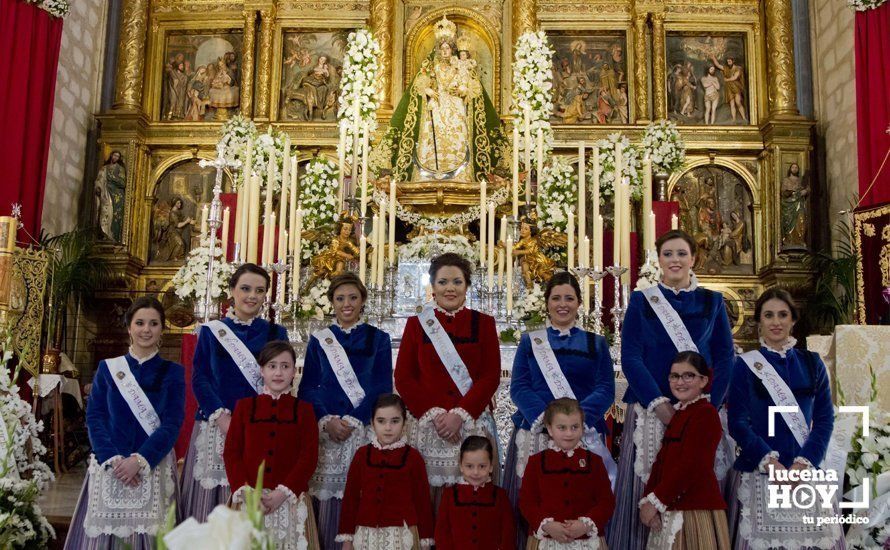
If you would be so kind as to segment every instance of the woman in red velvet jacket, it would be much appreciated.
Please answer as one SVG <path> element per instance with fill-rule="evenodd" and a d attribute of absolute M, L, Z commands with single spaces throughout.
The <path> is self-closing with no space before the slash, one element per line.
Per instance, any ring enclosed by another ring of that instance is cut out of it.
<path fill-rule="evenodd" d="M 261 505 L 266 516 L 265 527 L 280 548 L 305 541 L 310 549 L 319 549 L 317 531 L 311 503 L 307 492 L 309 480 L 316 468 L 318 455 L 318 428 L 312 405 L 292 396 L 290 392 L 295 373 L 295 351 L 289 342 L 279 340 L 266 343 L 258 357 L 264 384 L 263 391 L 260 395 L 239 400 L 235 407 L 226 440 L 223 454 L 228 481 L 233 490 L 232 503 L 237 506 L 243 503 L 246 490 L 256 485 L 260 467 L 263 467 L 263 490 Z M 297 522 L 298 517 L 306 517 L 304 522 Z"/>
<path fill-rule="evenodd" d="M 679 542 L 681 548 L 712 548 L 716 550 L 729 550 L 730 546 L 725 504 L 713 468 L 702 467 L 714 463 L 716 452 L 722 436 L 722 428 L 718 413 L 704 392 L 710 385 L 711 373 L 703 357 L 696 352 L 685 351 L 678 354 L 673 363 L 669 377 L 671 391 L 678 401 L 674 406 L 677 411 L 670 420 L 645 489 L 645 497 L 639 502 L 641 522 L 652 530 L 649 538 L 650 542 L 664 541 L 665 546 Z"/>
<path fill-rule="evenodd" d="M 408 320 L 401 341 L 394 374 L 395 387 L 416 420 L 408 441 L 421 452 L 425 460 L 430 483 L 438 496 L 442 486 L 459 482 L 461 478 L 458 464 L 460 443 L 468 435 L 481 435 L 490 439 L 497 449 L 495 424 L 489 409 L 499 384 L 501 371 L 499 339 L 493 317 L 464 307 L 471 276 L 471 266 L 467 260 L 455 253 L 445 253 L 433 259 L 429 271 L 435 305 Z M 496 462 L 494 471 L 500 471 Z"/>
<path fill-rule="evenodd" d="M 430 491 L 423 459 L 418 451 L 408 445 L 403 432 L 406 418 L 406 408 L 400 397 L 393 394 L 382 394 L 376 401 L 371 417 L 373 432 L 370 445 L 363 446 L 356 452 L 349 469 L 341 510 L 339 532 L 335 541 L 343 543 L 342 550 L 418 550 L 421 546 L 428 547 L 433 543 L 433 519 Z"/>

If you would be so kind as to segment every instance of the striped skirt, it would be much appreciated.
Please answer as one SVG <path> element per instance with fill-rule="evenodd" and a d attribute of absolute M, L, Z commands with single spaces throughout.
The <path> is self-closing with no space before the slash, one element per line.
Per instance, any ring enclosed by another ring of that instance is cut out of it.
<path fill-rule="evenodd" d="M 188 450 L 185 458 L 180 487 L 182 518 L 192 517 L 200 523 L 206 522 L 208 514 L 219 504 L 227 504 L 231 496 L 231 489 L 228 485 L 215 487 L 211 489 L 204 488 L 194 475 L 197 456 L 196 442 L 200 426 L 205 421 L 195 421 Z"/>
<path fill-rule="evenodd" d="M 620 450 L 616 488 L 616 506 L 614 514 L 606 529 L 606 537 L 610 547 L 622 550 L 642 550 L 646 547 L 649 530 L 640 522 L 638 503 L 643 497 L 644 485 L 633 469 L 636 456 L 636 448 L 633 437 L 633 432 L 636 425 L 636 414 L 635 407 L 628 406 L 620 443 Z"/>
<path fill-rule="evenodd" d="M 650 533 L 647 545 L 647 550 L 730 550 L 730 539 L 724 510 L 690 510 L 686 511 L 668 511 L 664 518 L 664 526 L 662 530 L 656 533 Z M 673 520 L 680 520 L 678 524 Z"/>
<path fill-rule="evenodd" d="M 339 523 L 342 504 L 342 499 L 336 498 L 330 498 L 322 500 L 313 497 L 312 501 L 313 507 L 317 521 L 318 534 L 321 547 L 326 550 L 338 550 L 342 544 L 334 541 L 339 532 Z"/>
<path fill-rule="evenodd" d="M 510 438 L 503 473 L 503 486 L 513 507 L 515 523 L 517 527 L 516 540 L 516 548 L 525 548 L 527 539 L 528 527 L 527 523 L 521 515 L 518 504 L 521 485 L 521 479 L 517 474 L 516 469 L 516 465 L 518 458 L 518 451 L 516 443 L 516 439 L 518 428 L 514 427 L 513 432 Z"/>

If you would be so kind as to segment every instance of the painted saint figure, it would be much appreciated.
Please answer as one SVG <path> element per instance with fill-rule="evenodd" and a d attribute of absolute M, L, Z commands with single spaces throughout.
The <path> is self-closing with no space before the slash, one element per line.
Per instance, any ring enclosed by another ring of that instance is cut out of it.
<path fill-rule="evenodd" d="M 126 187 L 126 171 L 121 152 L 114 150 L 110 155 L 106 162 L 99 170 L 95 184 L 95 189 L 98 217 L 98 224 L 103 234 L 108 238 L 117 242 L 121 242 L 122 236 L 124 209 L 124 203 Z"/>

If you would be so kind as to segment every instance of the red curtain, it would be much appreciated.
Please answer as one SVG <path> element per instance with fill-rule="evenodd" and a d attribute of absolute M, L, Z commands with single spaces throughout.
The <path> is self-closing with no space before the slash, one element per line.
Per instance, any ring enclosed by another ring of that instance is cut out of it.
<path fill-rule="evenodd" d="M 43 10 L 22 0 L 0 0 L 0 168 L 0 215 L 10 215 L 11 203 L 20 203 L 22 207 L 22 221 L 26 230 L 36 237 L 40 227 L 57 70 L 62 30 L 62 19 L 53 17 Z"/>
<path fill-rule="evenodd" d="M 855 68 L 857 119 L 858 158 L 860 207 L 874 206 L 890 200 L 890 137 L 887 133 L 890 122 L 890 48 L 890 1 L 877 8 L 857 12 L 855 22 Z"/>

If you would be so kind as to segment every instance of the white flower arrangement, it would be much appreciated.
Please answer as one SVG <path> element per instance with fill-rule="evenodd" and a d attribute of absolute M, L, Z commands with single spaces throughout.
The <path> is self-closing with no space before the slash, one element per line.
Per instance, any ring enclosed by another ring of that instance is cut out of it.
<path fill-rule="evenodd" d="M 635 290 L 641 291 L 647 288 L 655 286 L 660 282 L 663 275 L 659 265 L 655 262 L 648 258 L 647 261 L 643 263 L 640 267 L 638 278 L 636 283 Z"/>
<path fill-rule="evenodd" d="M 332 305 L 327 296 L 327 293 L 330 286 L 330 280 L 326 279 L 321 279 L 300 299 L 300 308 L 297 315 L 302 318 L 313 318 L 321 321 L 327 315 L 333 315 Z"/>
<path fill-rule="evenodd" d="M 573 167 L 562 157 L 553 157 L 551 162 L 543 171 L 537 204 L 538 219 L 542 226 L 548 227 L 564 232 L 567 228 L 569 212 L 574 212 L 576 199 L 577 180 Z"/>
<path fill-rule="evenodd" d="M 251 520 L 249 512 L 244 510 L 234 510 L 221 503 L 209 513 L 206 523 L 200 523 L 193 518 L 189 518 L 163 537 L 163 542 L 169 550 L 215 550 L 221 548 L 233 550 L 251 550 L 272 548 L 271 543 L 263 532 L 255 526 Z"/>
<path fill-rule="evenodd" d="M 857 11 L 864 11 L 877 8 L 883 4 L 887 0 L 848 0 L 848 5 L 852 8 Z"/>
<path fill-rule="evenodd" d="M 339 180 L 337 170 L 337 165 L 322 154 L 310 160 L 303 171 L 300 181 L 300 198 L 304 231 L 315 229 L 332 223 L 338 220 L 337 203 Z M 320 247 L 315 241 L 303 247 L 302 256 L 306 260 L 319 251 Z"/>
<path fill-rule="evenodd" d="M 11 376 L 7 366 L 12 356 L 11 338 L 7 335 L 0 360 L 0 548 L 34 548 L 45 547 L 54 535 L 54 530 L 43 515 L 38 503 L 39 496 L 54 479 L 52 472 L 40 459 L 47 451 L 39 438 L 39 434 L 43 429 L 43 423 L 36 420 L 28 403 L 20 397 L 17 383 L 20 367 L 16 368 Z"/>
<path fill-rule="evenodd" d="M 648 154 L 652 162 L 654 172 L 672 173 L 680 169 L 685 161 L 685 144 L 675 123 L 667 120 L 662 120 L 648 124 L 642 140 L 641 147 L 643 154 Z"/>
<path fill-rule="evenodd" d="M 514 314 L 517 319 L 524 321 L 528 324 L 535 324 L 543 322 L 546 314 L 546 302 L 544 298 L 544 290 L 539 283 L 533 283 L 532 287 L 526 290 L 525 294 L 516 303 L 514 309 Z"/>
<path fill-rule="evenodd" d="M 251 161 L 252 167 L 252 174 L 257 176 L 262 183 L 261 195 L 265 197 L 265 187 L 270 184 L 268 180 L 269 168 L 269 160 L 274 154 L 275 164 L 274 176 L 272 182 L 274 195 L 281 191 L 283 165 L 285 154 L 285 141 L 282 133 L 276 129 L 270 126 L 266 132 L 255 137 Z M 289 150 L 286 156 L 290 156 Z"/>
<path fill-rule="evenodd" d="M 70 11 L 70 5 L 68 0 L 25 0 L 29 3 L 33 3 L 39 8 L 47 12 L 53 16 L 59 18 L 67 16 Z"/>
<path fill-rule="evenodd" d="M 512 90 L 514 124 L 519 126 L 520 138 L 518 142 L 520 163 L 524 163 L 525 135 L 525 116 L 529 116 L 531 163 L 536 162 L 538 129 L 542 130 L 544 135 L 544 157 L 548 155 L 553 145 L 553 135 L 550 119 L 553 110 L 552 95 L 552 58 L 555 53 L 544 31 L 524 33 L 517 42 L 513 70 L 513 92 Z M 528 170 L 532 167 L 524 167 Z"/>
<path fill-rule="evenodd" d="M 209 236 L 202 241 L 200 246 L 191 250 L 187 259 L 174 276 L 171 281 L 177 296 L 183 300 L 203 300 L 206 294 L 210 254 L 209 245 Z M 217 244 L 215 250 L 211 283 L 211 298 L 218 302 L 222 301 L 228 294 L 228 281 L 234 270 L 234 266 L 225 261 L 221 247 Z"/>
<path fill-rule="evenodd" d="M 380 69 L 378 60 L 382 53 L 379 43 L 368 29 L 361 29 L 348 34 L 345 58 L 343 63 L 338 115 L 340 133 L 345 133 L 343 156 L 347 159 L 352 154 L 353 142 L 360 128 L 364 126 L 371 135 L 377 130 L 376 112 L 379 107 L 379 75 Z M 357 110 L 359 120 L 357 129 L 355 115 Z"/>
<path fill-rule="evenodd" d="M 409 242 L 398 247 L 399 262 L 419 262 L 428 261 L 432 257 L 444 253 L 452 252 L 460 255 L 468 260 L 474 265 L 478 263 L 478 247 L 472 245 L 466 237 L 461 235 L 434 233 L 429 233 L 413 239 Z"/>
<path fill-rule="evenodd" d="M 461 213 L 446 217 L 428 217 L 403 207 L 397 198 L 396 203 L 396 214 L 399 219 L 416 227 L 431 231 L 437 231 L 463 229 L 472 221 L 480 219 L 480 208 L 477 204 L 466 209 Z M 489 195 L 487 200 L 488 204 L 494 204 L 496 209 L 506 202 L 508 195 L 508 189 L 504 187 Z M 388 195 L 382 191 L 374 190 L 373 200 L 380 204 L 389 200 Z"/>
<path fill-rule="evenodd" d="M 618 142 L 622 143 L 623 168 L 621 178 L 628 178 L 631 184 L 631 197 L 638 202 L 642 197 L 642 177 L 640 151 L 638 147 L 631 144 L 628 138 L 618 133 L 612 133 L 606 139 L 596 142 L 595 146 L 599 148 L 600 172 L 600 189 L 601 205 L 609 201 L 605 200 L 614 195 L 614 184 L 616 177 L 615 170 L 615 147 Z M 593 169 L 592 161 L 587 171 L 589 186 L 592 193 L 593 185 Z"/>
<path fill-rule="evenodd" d="M 234 116 L 224 123 L 220 129 L 221 137 L 217 145 L 222 145 L 224 151 L 224 156 L 231 164 L 239 160 L 243 165 L 247 159 L 247 147 L 251 138 L 256 139 L 258 132 L 256 126 L 253 121 L 239 114 Z M 236 188 L 240 186 L 243 182 L 243 170 L 233 170 L 233 183 Z"/>

